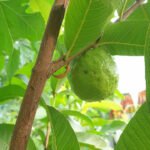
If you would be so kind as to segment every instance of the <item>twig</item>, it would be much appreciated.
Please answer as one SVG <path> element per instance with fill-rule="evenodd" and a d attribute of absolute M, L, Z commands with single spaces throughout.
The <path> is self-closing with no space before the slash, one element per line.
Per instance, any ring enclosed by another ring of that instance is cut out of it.
<path fill-rule="evenodd" d="M 97 41 L 88 46 L 80 50 L 80 52 L 75 55 L 72 56 L 67 58 L 67 60 L 63 59 L 65 58 L 65 56 L 58 60 L 59 61 L 52 62 L 51 67 L 49 69 L 48 75 L 47 76 L 48 78 L 55 72 L 62 67 L 69 64 L 70 62 L 85 52 L 93 48 L 94 48 L 98 47 L 100 38 L 99 38 L 96 40 Z"/>
<path fill-rule="evenodd" d="M 123 13 L 122 17 L 117 20 L 115 21 L 117 22 L 121 20 L 119 19 L 123 20 L 126 20 L 137 8 L 146 0 L 136 0 L 136 2 Z"/>
<path fill-rule="evenodd" d="M 64 7 L 65 0 L 55 0 L 55 2 L 52 8 L 50 15 L 45 32 L 43 38 L 41 45 L 39 54 L 34 68 L 24 97 L 23 100 L 20 110 L 19 115 L 17 119 L 15 127 L 11 141 L 10 146 L 10 150 L 26 150 L 28 140 L 31 130 L 34 118 L 42 92 L 44 88 L 47 78 L 47 74 L 49 66 L 50 68 L 50 63 L 52 59 L 53 51 L 54 51 L 62 21 L 64 17 L 65 8 Z"/>
<path fill-rule="evenodd" d="M 46 134 L 45 145 L 45 150 L 49 149 L 48 148 L 50 135 L 51 125 L 50 127 L 50 122 L 48 122 L 47 130 Z"/>

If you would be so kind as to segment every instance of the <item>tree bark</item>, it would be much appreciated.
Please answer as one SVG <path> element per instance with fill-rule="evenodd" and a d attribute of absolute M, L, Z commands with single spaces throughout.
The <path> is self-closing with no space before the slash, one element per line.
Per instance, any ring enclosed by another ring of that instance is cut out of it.
<path fill-rule="evenodd" d="M 46 28 L 41 45 L 38 57 L 34 68 L 25 94 L 16 123 L 12 137 L 10 144 L 10 150 L 25 150 L 27 146 L 28 139 L 30 134 L 33 122 L 38 105 L 41 95 L 47 79 L 48 77 L 48 73 L 51 63 L 53 52 L 54 51 L 62 21 L 64 17 L 65 9 L 64 5 L 66 1 L 64 0 L 55 0 L 55 2 L 52 8 L 48 21 Z"/>

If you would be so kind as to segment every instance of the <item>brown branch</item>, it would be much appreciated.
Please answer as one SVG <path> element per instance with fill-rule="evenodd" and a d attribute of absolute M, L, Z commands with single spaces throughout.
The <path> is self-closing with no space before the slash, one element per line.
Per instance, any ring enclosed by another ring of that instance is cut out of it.
<path fill-rule="evenodd" d="M 16 123 L 12 137 L 10 145 L 10 150 L 25 150 L 27 146 L 28 139 L 30 134 L 34 118 L 38 105 L 40 97 L 46 82 L 48 69 L 50 68 L 50 63 L 52 59 L 53 51 L 54 51 L 57 39 L 64 15 L 65 10 L 64 6 L 65 0 L 55 0 L 55 2 L 52 8 L 50 15 L 45 32 L 43 38 L 41 45 L 39 54 L 34 68 L 24 97 Z"/>
<path fill-rule="evenodd" d="M 88 46 L 80 50 L 80 52 L 75 55 L 70 57 L 65 60 L 65 56 L 59 59 L 58 61 L 52 62 L 50 69 L 49 67 L 48 78 L 55 72 L 62 67 L 69 64 L 70 62 L 85 52 L 93 48 L 95 48 L 99 46 L 99 42 L 101 38 L 102 37 L 98 38 L 95 42 Z"/>
<path fill-rule="evenodd" d="M 136 0 L 136 2 L 123 13 L 122 17 L 118 19 L 117 21 L 116 19 L 116 22 L 120 21 L 120 19 L 122 20 L 126 20 L 140 5 L 141 7 L 141 4 L 146 0 Z"/>

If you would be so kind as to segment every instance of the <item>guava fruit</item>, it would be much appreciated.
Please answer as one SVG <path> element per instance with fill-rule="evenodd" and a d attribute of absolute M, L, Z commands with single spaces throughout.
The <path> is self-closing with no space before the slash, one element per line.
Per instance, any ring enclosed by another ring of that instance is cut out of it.
<path fill-rule="evenodd" d="M 118 76 L 116 72 L 116 65 L 110 54 L 105 50 L 101 48 L 95 48 L 97 49 L 92 49 L 83 54 L 72 62 L 71 66 L 71 70 L 69 74 L 68 73 L 68 78 L 72 89 L 77 96 L 81 99 L 87 101 L 97 101 L 105 99 L 113 94 L 115 89 L 117 88 L 118 78 Z"/>

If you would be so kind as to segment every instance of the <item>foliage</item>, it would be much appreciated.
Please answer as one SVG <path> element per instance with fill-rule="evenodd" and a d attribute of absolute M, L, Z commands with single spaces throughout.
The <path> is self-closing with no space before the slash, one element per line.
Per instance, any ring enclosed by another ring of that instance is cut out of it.
<path fill-rule="evenodd" d="M 148 131 L 150 130 L 149 121 L 150 123 L 149 109 L 147 103 L 146 103 L 137 111 L 136 115 L 135 115 L 127 126 L 120 138 L 116 147 L 115 150 L 124 150 L 129 149 L 127 150 L 136 149 L 145 149 L 145 150 L 149 149 L 149 146 L 150 142 L 149 137 L 150 135 Z"/>
<path fill-rule="evenodd" d="M 77 139 L 74 132 L 73 131 L 70 125 L 66 119 L 63 115 L 53 108 L 52 107 L 48 107 L 47 111 L 48 111 L 50 121 L 51 125 L 52 133 L 52 139 L 51 146 L 52 144 L 52 149 L 57 150 L 70 149 L 75 150 L 79 150 L 79 145 L 77 141 Z M 65 138 L 65 142 L 64 140 Z M 69 142 L 69 146 L 68 144 Z"/>
<path fill-rule="evenodd" d="M 126 117 L 111 118 L 110 114 L 112 110 L 117 112 L 122 113 L 123 109 L 119 103 L 123 96 L 116 90 L 113 97 L 101 102 L 89 103 L 82 101 L 73 93 L 66 78 L 62 79 L 57 79 L 52 76 L 48 81 L 42 95 L 40 105 L 37 112 L 33 127 L 31 136 L 32 142 L 28 142 L 32 149 L 44 149 L 47 133 L 49 120 L 52 128 L 49 139 L 49 148 L 57 146 L 60 150 L 62 145 L 68 150 L 74 143 L 77 149 L 86 150 L 113 149 L 116 143 L 114 143 L 114 136 L 117 131 L 124 128 L 127 122 Z M 150 1 L 140 6 L 130 17 L 123 21 L 121 19 L 124 11 L 132 5 L 135 1 L 123 0 L 104 0 L 75 0 L 70 0 L 65 18 L 65 22 L 62 27 L 61 31 L 54 54 L 53 61 L 64 55 L 69 56 L 77 55 L 83 51 L 83 49 L 99 39 L 98 45 L 108 50 L 111 54 L 116 55 L 145 56 L 146 74 L 148 102 L 149 102 L 149 83 L 150 79 L 149 70 L 149 46 L 150 38 L 149 40 L 150 10 Z M 46 21 L 48 17 L 49 10 L 52 6 L 53 0 L 5 0 L 0 0 L 0 87 L 0 136 L 0 149 L 4 150 L 9 143 L 16 117 L 20 104 L 20 100 L 23 96 L 25 92 L 39 48 Z M 150 137 L 149 130 L 149 114 L 148 107 L 150 107 L 150 103 L 145 103 L 139 110 L 131 120 L 125 129 L 115 149 L 130 149 L 141 150 L 145 145 L 145 149 L 149 149 L 149 141 Z M 114 17 L 113 14 L 117 10 L 120 17 L 120 21 L 111 23 L 110 19 Z"/>
<path fill-rule="evenodd" d="M 107 2 L 109 1 L 105 1 L 99 0 L 101 1 L 95 1 L 90 0 L 88 1 L 84 0 L 80 1 L 81 0 L 72 1 L 74 0 L 70 1 L 70 2 L 66 16 L 65 25 L 65 35 L 64 33 L 65 39 L 65 43 L 68 51 L 66 55 L 68 56 L 70 55 L 74 55 L 80 51 L 85 47 L 85 46 L 90 44 L 96 40 L 100 37 L 104 30 L 104 28 L 109 21 L 110 17 L 111 16 L 113 12 L 113 8 L 112 8 L 110 3 Z M 76 13 L 76 10 L 79 9 L 78 12 L 80 13 Z M 90 30 L 91 32 L 88 31 Z M 70 28 L 71 26 L 71 30 Z"/>
<path fill-rule="evenodd" d="M 7 124 L 0 124 L 0 135 L 4 135 L 0 138 L 0 142 L 1 148 L 0 149 L 3 150 L 8 149 L 9 145 L 8 143 L 9 143 L 12 133 L 14 126 L 15 125 Z M 34 144 L 32 139 L 30 139 L 27 147 L 27 150 L 32 150 L 30 149 L 35 150 L 36 150 L 35 144 Z"/>

